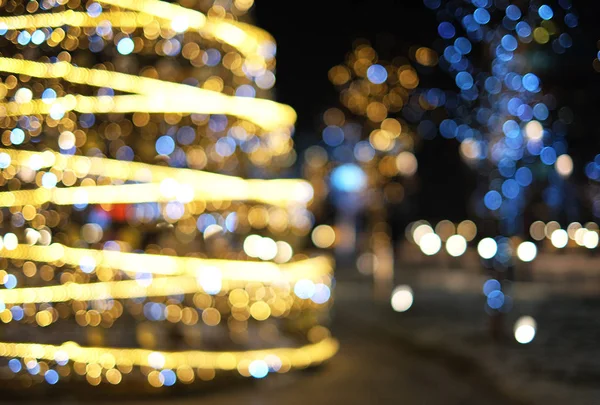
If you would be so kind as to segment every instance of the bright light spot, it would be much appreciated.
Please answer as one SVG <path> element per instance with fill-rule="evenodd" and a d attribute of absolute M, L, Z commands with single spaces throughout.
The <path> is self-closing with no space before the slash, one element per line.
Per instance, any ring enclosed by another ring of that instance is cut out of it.
<path fill-rule="evenodd" d="M 34 229 L 31 228 L 27 228 L 25 232 L 25 238 L 28 244 L 33 245 L 37 243 L 40 239 L 41 237 L 41 233 Z"/>
<path fill-rule="evenodd" d="M 402 285 L 395 288 L 392 293 L 391 300 L 391 305 L 395 312 L 404 312 L 408 310 L 412 305 L 414 300 L 413 291 L 408 285 Z"/>
<path fill-rule="evenodd" d="M 162 369 L 165 365 L 165 358 L 161 353 L 157 352 L 153 352 L 148 355 L 148 364 L 152 367 L 156 369 Z"/>
<path fill-rule="evenodd" d="M 222 277 L 221 272 L 218 268 L 214 267 L 202 267 L 199 272 L 198 280 L 200 285 L 204 291 L 208 294 L 215 295 L 221 291 L 222 287 Z"/>
<path fill-rule="evenodd" d="M 292 257 L 293 255 L 293 250 L 290 244 L 284 241 L 279 241 L 275 244 L 277 244 L 277 254 L 273 260 L 277 263 L 285 263 L 289 261 Z"/>
<path fill-rule="evenodd" d="M 498 248 L 496 241 L 493 239 L 488 237 L 481 240 L 477 246 L 478 254 L 484 259 L 490 259 L 496 255 Z"/>
<path fill-rule="evenodd" d="M 360 167 L 354 164 L 344 164 L 337 167 L 331 172 L 331 182 L 334 188 L 343 192 L 359 192 L 366 186 L 367 180 L 365 173 Z"/>
<path fill-rule="evenodd" d="M 136 273 L 135 277 L 137 284 L 144 287 L 148 287 L 152 284 L 153 280 L 153 275 L 150 273 Z"/>
<path fill-rule="evenodd" d="M 413 240 L 414 240 L 416 244 L 420 245 L 420 240 L 421 242 L 422 237 L 428 234 L 433 233 L 433 228 L 429 225 L 425 224 L 421 224 L 414 229 L 413 234 Z"/>
<path fill-rule="evenodd" d="M 31 36 L 28 31 L 21 31 L 17 37 L 17 42 L 21 45 L 25 46 L 26 45 L 30 42 L 31 38 Z"/>
<path fill-rule="evenodd" d="M 120 54 L 125 55 L 127 55 L 134 51 L 134 43 L 132 39 L 127 37 L 125 37 L 120 40 L 117 45 L 117 50 Z"/>
<path fill-rule="evenodd" d="M 33 96 L 33 94 L 31 90 L 27 88 L 21 88 L 15 92 L 15 101 L 20 104 L 27 103 L 31 101 Z"/>
<path fill-rule="evenodd" d="M 58 144 L 60 148 L 64 150 L 68 150 L 72 149 L 75 145 L 76 139 L 75 135 L 71 132 L 69 131 L 65 131 L 60 134 L 58 141 Z"/>
<path fill-rule="evenodd" d="M 314 191 L 312 186 L 307 183 L 303 183 L 294 188 L 294 194 L 296 198 L 306 203 L 307 203 L 312 199 L 314 195 Z"/>
<path fill-rule="evenodd" d="M 244 240 L 243 247 L 244 251 L 248 256 L 262 259 L 263 260 L 273 260 L 277 256 L 278 252 L 278 248 L 277 244 L 273 239 L 266 237 L 262 237 L 258 235 L 250 235 Z"/>
<path fill-rule="evenodd" d="M 566 247 L 567 244 L 569 239 L 567 231 L 566 231 L 562 229 L 557 229 L 552 232 L 551 237 L 551 242 L 554 247 L 558 248 L 562 248 Z"/>
<path fill-rule="evenodd" d="M 261 243 L 262 237 L 258 235 L 250 235 L 245 238 L 243 245 L 243 249 L 246 254 L 250 257 L 258 257 L 259 248 Z"/>
<path fill-rule="evenodd" d="M 187 184 L 181 184 L 177 189 L 176 195 L 177 201 L 184 204 L 189 203 L 194 200 L 194 191 L 193 187 Z"/>
<path fill-rule="evenodd" d="M 255 77 L 255 81 L 258 87 L 262 89 L 269 89 L 273 87 L 276 79 L 274 74 L 271 72 L 267 70 L 262 75 Z"/>
<path fill-rule="evenodd" d="M 251 376 L 258 379 L 266 377 L 268 373 L 269 369 L 267 363 L 263 360 L 255 360 L 250 363 L 249 368 L 248 370 Z"/>
<path fill-rule="evenodd" d="M 260 248 L 258 253 L 258 257 L 262 260 L 270 260 L 274 259 L 277 254 L 277 246 L 276 242 L 272 239 L 268 237 L 264 237 L 261 239 Z"/>
<path fill-rule="evenodd" d="M 42 184 L 43 187 L 46 188 L 50 189 L 56 187 L 57 182 L 57 178 L 55 174 L 50 172 L 46 172 L 48 173 L 44 173 L 41 180 Z"/>
<path fill-rule="evenodd" d="M 189 25 L 189 21 L 186 15 L 181 15 L 180 16 L 176 16 L 172 19 L 171 24 L 171 28 L 176 32 L 180 33 L 184 32 L 188 29 Z"/>
<path fill-rule="evenodd" d="M 4 153 L 0 153 L 0 169 L 4 169 L 11 165 L 11 158 L 9 154 L 2 152 Z"/>
<path fill-rule="evenodd" d="M 36 154 L 32 156 L 31 156 L 29 160 L 28 165 L 32 170 L 37 171 L 41 169 L 44 164 L 44 160 L 40 154 Z"/>
<path fill-rule="evenodd" d="M 315 294 L 316 290 L 315 284 L 311 280 L 303 279 L 298 281 L 297 281 L 294 287 L 294 292 L 299 298 L 304 299 L 309 299 Z"/>
<path fill-rule="evenodd" d="M 531 342 L 534 338 L 536 333 L 537 326 L 535 321 L 532 317 L 528 316 L 523 316 L 516 321 L 514 328 L 514 334 L 515 338 L 519 343 L 523 344 L 527 344 Z"/>
<path fill-rule="evenodd" d="M 418 163 L 415 155 L 407 151 L 402 151 L 396 158 L 396 165 L 400 175 L 407 176 L 413 176 L 416 172 L 418 167 Z"/>
<path fill-rule="evenodd" d="M 328 248 L 332 246 L 335 241 L 335 230 L 331 226 L 327 225 L 319 225 L 315 227 L 312 233 L 311 238 L 316 247 L 323 248 Z"/>
<path fill-rule="evenodd" d="M 65 114 L 65 109 L 62 104 L 57 103 L 55 105 L 54 103 L 50 109 L 50 110 L 49 114 L 51 118 L 55 120 L 59 120 L 63 118 Z"/>
<path fill-rule="evenodd" d="M 34 44 L 38 45 L 42 43 L 46 38 L 46 37 L 43 31 L 39 30 L 36 30 L 32 35 L 31 40 Z"/>
<path fill-rule="evenodd" d="M 160 184 L 160 191 L 163 196 L 167 198 L 171 198 L 175 197 L 179 189 L 179 183 L 175 180 L 171 178 L 165 178 Z"/>
<path fill-rule="evenodd" d="M 589 249 L 593 249 L 597 247 L 599 243 L 599 236 L 597 232 L 593 231 L 587 231 L 583 237 L 583 243 L 585 247 Z"/>
<path fill-rule="evenodd" d="M 96 266 L 96 261 L 93 257 L 89 256 L 84 256 L 79 260 L 79 265 L 82 271 L 86 273 L 92 273 L 94 270 Z"/>
<path fill-rule="evenodd" d="M 563 154 L 558 157 L 555 163 L 555 169 L 559 175 L 564 176 L 562 177 L 567 177 L 571 175 L 573 171 L 573 161 L 571 157 L 567 154 Z"/>
<path fill-rule="evenodd" d="M 315 285 L 315 292 L 311 298 L 311 300 L 317 304 L 323 304 L 327 302 L 330 298 L 331 294 L 331 290 L 330 289 L 327 285 L 320 283 Z"/>
<path fill-rule="evenodd" d="M 419 245 L 420 248 L 423 253 L 430 256 L 438 253 L 441 248 L 442 243 L 440 238 L 437 234 L 433 233 L 429 233 L 421 237 Z"/>
<path fill-rule="evenodd" d="M 536 245 L 532 242 L 528 241 L 524 241 L 518 246 L 517 251 L 517 255 L 520 260 L 524 262 L 531 262 L 536 258 L 537 254 L 537 249 Z"/>
<path fill-rule="evenodd" d="M 543 136 L 543 128 L 541 124 L 537 121 L 533 120 L 528 123 L 525 127 L 525 132 L 526 136 L 530 139 L 537 140 L 541 139 Z"/>
<path fill-rule="evenodd" d="M 585 236 L 589 231 L 588 229 L 584 228 L 580 228 L 575 231 L 574 239 L 576 243 L 580 246 L 585 246 Z"/>
<path fill-rule="evenodd" d="M 7 233 L 4 237 L 3 241 L 4 243 L 4 248 L 8 250 L 15 250 L 18 244 L 18 240 L 17 236 L 13 233 Z"/>
<path fill-rule="evenodd" d="M 448 254 L 454 257 L 458 257 L 465 253 L 467 246 L 467 241 L 463 236 L 459 235 L 453 235 L 448 238 L 446 245 L 446 250 Z"/>
<path fill-rule="evenodd" d="M 17 145 L 18 145 L 22 144 L 25 138 L 25 134 L 23 130 L 19 128 L 15 128 L 11 131 L 10 136 L 10 140 L 12 144 Z"/>

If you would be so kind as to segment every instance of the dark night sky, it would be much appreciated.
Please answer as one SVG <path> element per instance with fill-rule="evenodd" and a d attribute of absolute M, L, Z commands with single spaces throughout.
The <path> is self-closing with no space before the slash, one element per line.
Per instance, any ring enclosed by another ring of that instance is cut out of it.
<path fill-rule="evenodd" d="M 329 107 L 336 105 L 338 95 L 327 79 L 327 72 L 331 67 L 344 61 L 345 54 L 351 50 L 353 41 L 358 38 L 368 38 L 382 59 L 392 60 L 394 56 L 407 56 L 409 48 L 414 45 L 433 46 L 437 33 L 437 23 L 435 13 L 424 6 L 422 0 L 330 0 L 312 3 L 296 3 L 278 0 L 257 0 L 254 11 L 257 25 L 269 31 L 278 43 L 277 86 L 277 100 L 292 105 L 299 115 L 296 131 L 296 145 L 300 151 L 319 140 L 320 114 Z M 580 26 L 572 35 L 576 45 L 565 54 L 548 61 L 547 69 L 541 73 L 545 90 L 555 94 L 560 106 L 570 106 L 575 113 L 575 120 L 569 131 L 570 152 L 574 159 L 577 171 L 582 172 L 584 164 L 600 151 L 600 123 L 597 111 L 600 107 L 600 73 L 593 72 L 592 61 L 597 51 L 596 42 L 600 37 L 600 28 L 597 22 L 600 6 L 591 1 L 573 2 L 581 17 Z M 436 139 L 423 143 L 417 155 L 419 159 L 419 172 L 422 188 L 419 198 L 419 215 L 431 218 L 461 220 L 467 215 L 466 202 L 474 187 L 474 176 L 458 157 L 458 142 Z M 440 204 L 440 197 L 444 197 L 444 204 Z"/>
<path fill-rule="evenodd" d="M 306 3 L 290 9 L 290 2 L 277 0 L 257 0 L 255 7 L 255 13 L 257 24 L 271 33 L 278 43 L 277 88 L 278 101 L 290 104 L 299 112 L 299 118 L 297 128 L 299 132 L 315 130 L 315 118 L 327 106 L 332 106 L 338 98 L 327 78 L 327 71 L 335 65 L 343 62 L 345 54 L 351 50 L 353 41 L 358 38 L 365 38 L 371 41 L 383 59 L 392 58 L 402 54 L 406 55 L 409 47 L 419 41 L 423 44 L 430 42 L 435 38 L 436 30 L 435 15 L 422 5 L 421 0 L 405 0 L 351 1 L 329 0 L 321 2 L 318 7 L 310 7 Z M 414 32 L 414 18 L 420 20 L 418 32 Z"/>

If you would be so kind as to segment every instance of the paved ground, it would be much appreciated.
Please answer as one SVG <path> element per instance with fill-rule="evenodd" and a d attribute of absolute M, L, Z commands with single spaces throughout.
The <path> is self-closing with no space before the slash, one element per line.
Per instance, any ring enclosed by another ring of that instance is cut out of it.
<path fill-rule="evenodd" d="M 414 346 L 402 339 L 393 329 L 381 324 L 381 318 L 370 316 L 370 287 L 364 283 L 341 283 L 338 297 L 339 301 L 333 314 L 333 331 L 341 343 L 341 351 L 331 362 L 317 369 L 274 376 L 268 379 L 254 382 L 247 380 L 229 387 L 213 389 L 167 398 L 144 398 L 117 402 L 131 405 L 152 404 L 240 404 L 257 405 L 284 404 L 288 405 L 353 404 L 454 405 L 495 405 L 516 403 L 497 391 L 489 380 L 479 374 L 477 369 L 459 359 L 452 359 Z M 93 399 L 101 391 L 97 388 L 89 387 L 92 395 L 82 398 L 56 398 L 52 402 L 47 401 L 56 395 L 50 389 L 43 401 L 25 402 L 29 404 L 42 403 L 112 405 L 116 400 Z"/>
<path fill-rule="evenodd" d="M 396 274 L 396 284 L 410 284 L 414 291 L 414 303 L 409 311 L 399 314 L 392 313 L 388 303 L 383 302 L 370 308 L 369 316 L 378 317 L 378 324 L 395 330 L 398 334 L 414 344 L 445 356 L 451 356 L 476 364 L 482 374 L 506 392 L 526 403 L 556 405 L 567 403 L 580 405 L 600 403 L 600 350 L 597 344 L 600 333 L 600 295 L 598 289 L 600 282 L 597 273 L 585 274 L 581 269 L 564 267 L 564 263 L 553 269 L 554 263 L 548 262 L 548 267 L 543 275 L 537 274 L 534 267 L 534 281 L 517 281 L 504 291 L 511 296 L 512 308 L 504 317 L 504 336 L 499 339 L 491 339 L 490 318 L 484 309 L 485 301 L 481 287 L 488 276 L 482 270 L 436 267 L 404 268 Z M 537 322 L 537 332 L 534 340 L 528 345 L 517 344 L 513 336 L 513 326 L 517 318 L 524 315 L 533 316 Z"/>

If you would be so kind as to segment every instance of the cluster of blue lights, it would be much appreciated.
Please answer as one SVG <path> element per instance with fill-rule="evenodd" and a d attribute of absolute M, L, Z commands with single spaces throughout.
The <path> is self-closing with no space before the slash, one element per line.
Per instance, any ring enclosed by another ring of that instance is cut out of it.
<path fill-rule="evenodd" d="M 589 180 L 593 181 L 596 184 L 600 183 L 600 154 L 597 154 L 592 161 L 587 163 L 585 167 L 585 174 Z M 600 217 L 600 200 L 595 199 L 592 206 L 592 212 L 595 217 Z"/>
<path fill-rule="evenodd" d="M 506 311 L 510 310 L 511 302 L 511 298 L 503 292 L 502 284 L 498 280 L 494 279 L 488 279 L 483 285 L 483 292 L 486 297 L 486 304 L 489 309 L 500 311 Z"/>
<path fill-rule="evenodd" d="M 60 377 L 59 373 L 56 370 L 50 369 L 43 374 L 44 379 L 47 383 L 51 385 L 55 385 L 59 381 Z M 28 373 L 32 375 L 36 375 L 40 374 L 41 370 L 39 363 L 35 360 L 30 360 L 25 363 L 25 367 Z M 8 367 L 11 372 L 15 374 L 19 373 L 23 368 L 22 362 L 18 359 L 12 359 L 8 361 Z"/>
<path fill-rule="evenodd" d="M 516 220 L 522 215 L 528 195 L 527 188 L 536 181 L 548 183 L 543 193 L 545 203 L 557 211 L 563 200 L 557 197 L 564 182 L 564 177 L 557 175 L 554 166 L 559 156 L 566 153 L 567 145 L 564 138 L 569 121 L 562 118 L 554 119 L 557 108 L 553 95 L 543 93 L 541 79 L 533 70 L 526 51 L 534 46 L 540 48 L 550 41 L 554 53 L 561 54 L 574 44 L 570 34 L 547 31 L 545 24 L 552 22 L 557 31 L 561 17 L 566 27 L 573 28 L 579 23 L 570 1 L 560 0 L 558 9 L 546 4 L 528 2 L 527 7 L 511 4 L 504 0 L 424 0 L 425 6 L 436 11 L 439 22 L 437 31 L 445 45 L 438 65 L 454 78 L 457 91 L 442 91 L 438 89 L 420 90 L 418 97 L 423 97 L 433 107 L 445 107 L 449 117 L 437 123 L 428 119 L 425 112 L 405 111 L 405 118 L 410 121 L 419 121 L 418 132 L 424 139 L 431 139 L 439 133 L 442 137 L 468 143 L 471 152 L 467 158 L 478 170 L 490 172 L 486 188 L 481 190 L 477 211 L 480 216 L 498 218 L 501 234 L 521 233 L 522 221 Z M 479 67 L 472 56 L 475 44 L 481 44 L 492 57 L 490 69 Z M 600 167 L 588 165 L 587 174 L 600 178 Z"/>

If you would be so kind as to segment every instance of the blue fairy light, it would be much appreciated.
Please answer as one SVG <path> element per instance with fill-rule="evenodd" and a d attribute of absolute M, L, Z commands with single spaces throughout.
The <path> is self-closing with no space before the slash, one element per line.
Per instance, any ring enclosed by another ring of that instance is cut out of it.
<path fill-rule="evenodd" d="M 552 165 L 556 162 L 557 156 L 557 154 L 554 148 L 550 147 L 545 147 L 541 150 L 540 154 L 540 158 L 542 162 L 546 165 Z"/>
<path fill-rule="evenodd" d="M 505 12 L 507 17 L 511 20 L 516 21 L 520 19 L 522 14 L 521 11 L 518 6 L 514 5 L 510 5 L 506 8 Z"/>
<path fill-rule="evenodd" d="M 439 24 L 438 28 L 438 32 L 441 37 L 445 39 L 449 39 L 454 37 L 456 33 L 455 27 L 450 23 L 448 22 L 443 22 Z"/>
<path fill-rule="evenodd" d="M 127 37 L 125 37 L 120 40 L 117 45 L 117 51 L 122 55 L 128 55 L 132 53 L 134 49 L 134 43 L 132 39 Z"/>
<path fill-rule="evenodd" d="M 490 20 L 490 15 L 488 11 L 484 8 L 479 8 L 474 11 L 473 16 L 476 22 L 482 25 L 483 25 L 487 24 Z"/>
<path fill-rule="evenodd" d="M 155 145 L 156 150 L 159 155 L 167 155 L 171 154 L 174 150 L 175 148 L 175 144 L 174 140 L 170 136 L 166 135 L 159 137 Z"/>
<path fill-rule="evenodd" d="M 488 192 L 487 192 L 484 197 L 484 203 L 487 208 L 493 211 L 499 209 L 502 203 L 502 196 L 497 191 L 493 190 L 492 190 Z"/>
<path fill-rule="evenodd" d="M 462 90 L 467 90 L 472 88 L 474 83 L 473 77 L 467 72 L 459 72 L 456 77 L 455 80 L 458 87 Z"/>
<path fill-rule="evenodd" d="M 472 49 L 472 45 L 470 41 L 466 38 L 462 37 L 458 37 L 455 41 L 454 43 L 454 47 L 460 54 L 465 55 L 469 54 L 470 53 Z"/>
<path fill-rule="evenodd" d="M 531 73 L 528 73 L 523 76 L 522 82 L 525 89 L 531 92 L 536 92 L 539 90 L 539 86 L 540 84 L 539 79 L 535 74 Z"/>
<path fill-rule="evenodd" d="M 387 71 L 383 65 L 375 64 L 370 66 L 367 70 L 367 77 L 369 81 L 375 84 L 380 84 L 384 83 L 387 79 L 388 75 Z"/>
<path fill-rule="evenodd" d="M 551 20 L 554 15 L 553 11 L 551 7 L 547 5 L 543 5 L 538 9 L 538 13 L 541 18 L 545 20 Z"/>

